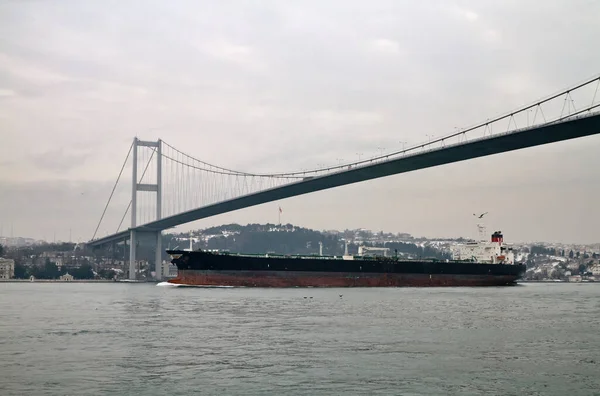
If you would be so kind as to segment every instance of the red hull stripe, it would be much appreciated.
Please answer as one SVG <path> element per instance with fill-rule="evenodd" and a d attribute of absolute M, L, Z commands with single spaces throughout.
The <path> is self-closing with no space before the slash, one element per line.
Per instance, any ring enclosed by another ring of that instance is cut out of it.
<path fill-rule="evenodd" d="M 436 286 L 498 286 L 514 284 L 518 277 L 511 275 L 465 275 L 443 274 L 391 274 L 357 273 L 298 272 L 292 271 L 287 272 L 251 271 L 215 271 L 179 270 L 177 278 L 167 281 L 175 284 L 205 286 L 269 287 L 398 287 L 411 286 L 415 287 Z"/>

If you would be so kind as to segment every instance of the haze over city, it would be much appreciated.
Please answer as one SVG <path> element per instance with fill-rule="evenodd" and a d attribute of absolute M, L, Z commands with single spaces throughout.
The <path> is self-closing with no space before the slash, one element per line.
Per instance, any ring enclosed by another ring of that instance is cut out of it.
<path fill-rule="evenodd" d="M 134 135 L 147 141 L 159 138 L 204 161 L 241 170 L 261 172 L 298 170 L 366 158 L 423 142 L 522 106 L 599 73 L 600 53 L 595 51 L 600 3 L 583 0 L 563 3 L 467 2 L 344 1 L 288 3 L 271 1 L 248 3 L 195 2 L 127 4 L 120 2 L 3 2 L 0 6 L 0 222 L 2 233 L 37 238 L 87 241 L 92 235 Z M 594 136 L 379 179 L 241 210 L 178 227 L 178 231 L 226 223 L 277 222 L 279 206 L 283 207 L 282 221 L 317 229 L 365 228 L 432 237 L 477 237 L 473 213 L 489 212 L 485 220 L 489 230 L 501 228 L 507 241 L 598 242 L 599 138 Z M 121 185 L 99 234 L 113 233 L 132 193 L 128 182 Z"/>

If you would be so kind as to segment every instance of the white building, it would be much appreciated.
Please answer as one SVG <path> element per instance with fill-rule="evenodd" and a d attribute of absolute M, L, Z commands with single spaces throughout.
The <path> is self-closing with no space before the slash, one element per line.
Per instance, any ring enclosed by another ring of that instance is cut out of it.
<path fill-rule="evenodd" d="M 63 265 L 64 265 L 64 258 L 62 257 L 56 257 L 52 260 L 60 270 Z"/>
<path fill-rule="evenodd" d="M 169 261 L 165 261 L 163 260 L 162 266 L 163 270 L 162 275 L 163 278 L 173 278 L 177 276 L 177 266 L 173 264 Z"/>
<path fill-rule="evenodd" d="M 600 276 L 600 263 L 597 263 L 590 267 L 589 271 L 596 277 L 596 276 Z"/>
<path fill-rule="evenodd" d="M 572 271 L 577 272 L 579 271 L 579 263 L 577 262 L 572 262 L 567 265 L 567 268 Z"/>
<path fill-rule="evenodd" d="M 73 281 L 74 279 L 74 277 L 70 274 L 68 272 L 65 274 L 60 276 L 59 279 L 62 281 Z"/>
<path fill-rule="evenodd" d="M 10 259 L 0 258 L 0 279 L 10 279 L 14 278 L 14 260 Z"/>

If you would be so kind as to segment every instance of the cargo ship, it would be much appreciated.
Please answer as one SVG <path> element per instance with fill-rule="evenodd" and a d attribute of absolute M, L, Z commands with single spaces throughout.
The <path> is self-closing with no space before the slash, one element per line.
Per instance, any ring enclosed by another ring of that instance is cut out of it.
<path fill-rule="evenodd" d="M 453 260 L 419 259 L 403 259 L 396 253 L 392 256 L 387 255 L 385 247 L 383 255 L 371 255 L 367 252 L 375 248 L 359 247 L 359 255 L 347 255 L 347 249 L 343 256 L 301 255 L 245 254 L 196 250 L 166 250 L 177 267 L 177 276 L 167 282 L 179 285 L 213 287 L 379 287 L 470 286 L 501 286 L 514 284 L 525 273 L 526 267 L 523 263 L 516 263 L 514 253 L 511 247 L 505 245 L 501 231 L 497 231 L 492 234 L 490 241 L 481 241 L 458 245 L 453 253 Z"/>

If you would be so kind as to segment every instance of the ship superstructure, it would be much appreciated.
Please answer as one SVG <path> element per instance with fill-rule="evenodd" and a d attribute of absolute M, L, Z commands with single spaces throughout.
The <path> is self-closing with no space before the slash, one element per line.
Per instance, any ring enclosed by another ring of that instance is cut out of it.
<path fill-rule="evenodd" d="M 515 256 L 512 247 L 504 243 L 503 235 L 501 231 L 495 231 L 491 236 L 491 241 L 484 241 L 472 242 L 458 245 L 452 250 L 454 260 L 471 261 L 480 263 L 501 264 L 515 264 Z"/>

